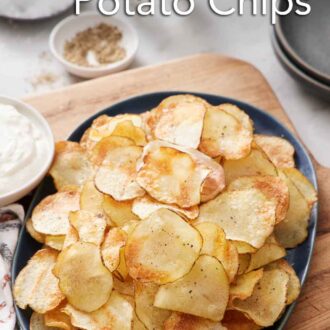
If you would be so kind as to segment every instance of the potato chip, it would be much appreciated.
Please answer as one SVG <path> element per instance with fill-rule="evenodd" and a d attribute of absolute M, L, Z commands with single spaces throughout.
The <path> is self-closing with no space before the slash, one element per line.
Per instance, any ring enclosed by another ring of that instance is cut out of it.
<path fill-rule="evenodd" d="M 131 323 L 132 325 L 134 311 L 132 306 L 125 296 L 113 291 L 108 300 L 103 306 L 95 311 L 91 312 L 83 312 L 68 304 L 64 309 L 64 312 L 70 315 L 72 324 L 80 329 L 91 330 L 109 329 L 114 330 L 131 330 Z"/>
<path fill-rule="evenodd" d="M 123 231 L 124 231 L 129 235 L 133 232 L 135 228 L 139 223 L 141 221 L 137 220 L 132 220 L 130 221 L 129 221 L 120 227 Z"/>
<path fill-rule="evenodd" d="M 288 169 L 283 169 L 283 171 L 287 177 L 291 180 L 296 187 L 304 197 L 310 207 L 317 201 L 317 193 L 314 187 L 310 181 L 298 170 L 295 168 L 286 168 Z"/>
<path fill-rule="evenodd" d="M 135 127 L 142 127 L 142 120 L 140 116 L 135 114 L 121 114 L 123 115 L 118 115 L 114 117 L 110 117 L 106 115 L 103 115 L 94 120 L 92 125 L 84 134 L 80 142 L 81 146 L 86 149 L 90 150 L 101 140 L 106 137 L 110 136 L 113 132 L 118 124 L 125 121 L 131 121 Z"/>
<path fill-rule="evenodd" d="M 279 168 L 293 168 L 295 165 L 294 156 L 295 150 L 291 143 L 283 138 L 275 136 L 259 135 L 254 135 L 254 139 L 258 146 L 263 149 L 263 150 L 274 164 Z"/>
<path fill-rule="evenodd" d="M 281 178 L 272 176 L 251 176 L 249 177 L 242 177 L 232 181 L 227 190 L 241 190 L 253 188 L 259 189 L 267 198 L 273 200 L 277 204 L 276 211 L 276 224 L 284 220 L 286 216 L 288 210 L 289 204 L 289 192 L 288 188 L 286 184 Z"/>
<path fill-rule="evenodd" d="M 298 297 L 300 293 L 301 288 L 300 281 L 295 271 L 292 267 L 285 259 L 281 259 L 274 262 L 270 264 L 266 267 L 267 270 L 272 269 L 281 269 L 285 271 L 289 276 L 289 281 L 288 285 L 287 298 L 286 304 L 289 305 L 293 303 Z"/>
<path fill-rule="evenodd" d="M 103 265 L 99 249 L 96 245 L 89 243 L 81 242 L 77 242 L 62 251 L 59 255 L 53 271 L 55 275 L 59 280 L 59 286 L 70 304 L 81 311 L 92 312 L 104 305 L 108 300 L 112 290 L 113 285 L 112 276 L 108 269 Z"/>
<path fill-rule="evenodd" d="M 241 122 L 241 123 L 247 130 L 252 131 L 253 131 L 253 123 L 249 116 L 247 115 L 248 114 L 236 106 L 232 104 L 230 104 L 226 103 L 228 104 L 223 104 L 219 105 L 219 108 L 224 111 L 233 116 L 238 120 Z"/>
<path fill-rule="evenodd" d="M 254 189 L 239 191 L 228 191 L 221 194 L 211 201 L 200 206 L 200 214 L 197 220 L 199 222 L 212 222 L 217 224 L 224 230 L 227 239 L 243 241 L 259 249 L 264 243 L 267 237 L 272 233 L 275 222 L 275 209 L 276 205 L 263 194 L 260 190 Z"/>
<path fill-rule="evenodd" d="M 170 316 L 171 312 L 167 310 L 158 308 L 153 305 L 155 296 L 160 286 L 152 283 L 143 283 L 135 281 L 135 310 L 138 317 L 146 327 L 149 330 L 164 330 L 164 321 Z"/>
<path fill-rule="evenodd" d="M 114 275 L 118 277 L 120 280 L 124 281 L 128 278 L 129 274 L 126 262 L 125 255 L 125 248 L 123 247 L 121 247 L 119 253 L 119 264 L 117 268 L 114 273 Z"/>
<path fill-rule="evenodd" d="M 35 230 L 42 234 L 57 235 L 65 235 L 67 232 L 69 226 L 69 222 L 68 218 L 71 211 L 75 211 L 79 210 L 79 193 L 72 191 L 66 191 L 64 192 L 59 192 L 53 195 L 51 195 L 42 200 L 35 208 L 32 214 L 32 223 Z"/>
<path fill-rule="evenodd" d="M 250 263 L 251 255 L 250 253 L 246 253 L 244 254 L 239 254 L 239 266 L 237 274 L 239 275 L 244 274 L 247 269 L 248 268 Z"/>
<path fill-rule="evenodd" d="M 190 220 L 197 218 L 199 211 L 199 207 L 195 206 L 188 208 L 181 208 L 174 204 L 164 204 L 157 201 L 148 196 L 146 196 L 135 199 L 133 203 L 132 210 L 139 218 L 144 219 L 148 218 L 152 213 L 160 209 L 164 208 L 172 211 L 176 213 L 180 216 Z"/>
<path fill-rule="evenodd" d="M 133 121 L 127 120 L 120 123 L 118 123 L 112 134 L 114 136 L 126 137 L 132 140 L 135 144 L 139 146 L 143 146 L 147 143 L 146 139 L 146 135 L 144 131 L 139 127 L 134 126 L 132 122 Z"/>
<path fill-rule="evenodd" d="M 164 330 L 226 330 L 226 328 L 221 325 L 221 323 L 212 321 L 192 315 L 180 313 L 173 312 L 169 318 L 166 321 L 164 325 Z"/>
<path fill-rule="evenodd" d="M 200 142 L 203 126 L 203 122 L 207 107 L 207 103 L 203 100 L 197 97 L 190 95 L 177 95 L 166 98 L 157 108 L 152 111 L 152 120 L 151 129 L 154 137 L 157 139 L 172 143 L 178 145 L 197 149 Z"/>
<path fill-rule="evenodd" d="M 59 305 L 56 309 L 49 311 L 44 314 L 44 321 L 46 326 L 51 327 L 55 327 L 61 329 L 70 330 L 74 330 L 76 329 L 71 323 L 70 317 L 62 311 L 62 308 L 64 308 L 66 304 L 67 303 Z"/>
<path fill-rule="evenodd" d="M 234 116 L 221 109 L 221 105 L 217 107 L 208 107 L 205 117 L 201 143 L 199 149 L 203 152 L 212 157 L 224 156 L 227 159 L 238 159 L 246 157 L 250 153 L 252 140 L 253 140 L 253 133 L 252 124 L 248 129 Z"/>
<path fill-rule="evenodd" d="M 37 242 L 42 243 L 46 242 L 45 241 L 45 235 L 40 233 L 35 230 L 33 226 L 32 220 L 30 217 L 26 222 L 26 229 L 32 238 L 34 238 Z"/>
<path fill-rule="evenodd" d="M 142 153 L 142 148 L 137 146 L 126 146 L 128 147 L 117 148 L 110 152 L 95 176 L 95 184 L 98 190 L 104 193 L 112 196 L 115 200 L 120 201 L 128 200 L 145 195 L 145 192 L 138 184 L 136 181 L 137 172 L 136 171 L 136 164 Z"/>
<path fill-rule="evenodd" d="M 108 136 L 99 141 L 92 150 L 90 154 L 90 158 L 91 162 L 97 166 L 101 166 L 104 160 L 107 156 L 110 153 L 115 149 L 129 146 L 133 146 L 135 145 L 134 141 L 130 139 L 125 137 L 115 136 Z"/>
<path fill-rule="evenodd" d="M 248 315 L 248 317 L 258 325 L 266 327 L 274 324 L 281 314 L 285 307 L 288 283 L 289 281 L 289 277 L 285 271 L 277 269 L 264 271 L 263 275 L 259 282 L 256 285 L 251 296 L 244 300 L 234 299 L 233 304 L 234 308 Z"/>
<path fill-rule="evenodd" d="M 136 314 L 135 312 L 133 318 L 132 330 L 148 330 L 144 325 L 139 319 Z"/>
<path fill-rule="evenodd" d="M 306 238 L 308 234 L 307 228 L 310 216 L 310 208 L 307 201 L 291 180 L 284 173 L 280 173 L 281 178 L 286 181 L 286 183 L 289 189 L 290 200 L 289 207 L 286 218 L 280 223 L 275 226 L 275 234 L 281 245 L 286 248 L 293 248 L 303 242 Z"/>
<path fill-rule="evenodd" d="M 159 284 L 167 283 L 177 279 L 188 273 L 198 256 L 200 252 L 202 244 L 202 239 L 198 231 L 188 224 L 176 214 L 166 209 L 160 209 L 152 214 L 149 218 L 138 223 L 133 232 L 129 235 L 125 250 L 126 263 L 131 277 L 142 282 L 153 282 Z"/>
<path fill-rule="evenodd" d="M 113 223 L 117 226 L 122 226 L 128 222 L 132 220 L 139 220 L 139 219 L 132 211 L 132 209 L 133 201 L 117 201 L 110 196 L 105 194 L 104 199 L 102 205 L 105 213 L 111 221 Z"/>
<path fill-rule="evenodd" d="M 45 323 L 44 319 L 44 315 L 39 313 L 33 312 L 30 319 L 30 330 L 60 330 L 60 328 L 46 326 Z"/>
<path fill-rule="evenodd" d="M 236 282 L 230 286 L 229 294 L 229 298 L 230 304 L 230 306 L 234 299 L 237 299 L 244 300 L 251 296 L 257 283 L 259 282 L 263 275 L 263 269 L 259 269 L 259 270 L 249 272 L 245 274 L 243 274 L 237 277 Z"/>
<path fill-rule="evenodd" d="M 53 275 L 52 270 L 55 264 L 58 253 L 54 250 L 48 249 L 42 249 L 37 252 L 29 261 L 27 265 L 23 268 L 16 279 L 13 290 L 16 303 L 20 308 L 25 309 L 29 306 L 35 311 L 42 314 L 57 307 L 65 297 L 60 290 L 59 287 L 57 278 Z"/>
<path fill-rule="evenodd" d="M 227 330 L 258 330 L 262 328 L 254 323 L 253 321 L 249 319 L 242 313 L 238 311 L 234 310 L 227 310 L 224 317 L 222 321 L 222 323 Z"/>
<path fill-rule="evenodd" d="M 66 187 L 78 187 L 84 184 L 87 180 L 91 179 L 94 175 L 94 169 L 92 165 L 89 161 L 87 155 L 82 147 L 78 143 L 69 141 L 62 141 L 56 143 L 55 150 L 55 157 L 51 168 L 49 172 L 53 178 L 57 190 L 62 190 Z"/>
<path fill-rule="evenodd" d="M 129 277 L 127 277 L 125 281 L 123 281 L 114 276 L 113 279 L 113 289 L 117 292 L 123 295 L 134 297 L 134 281 Z"/>
<path fill-rule="evenodd" d="M 92 213 L 88 211 L 78 210 L 80 211 L 71 212 L 69 216 L 69 220 L 71 225 L 75 228 L 78 234 L 80 241 L 88 243 L 94 243 L 95 245 L 99 245 L 103 242 L 104 236 L 105 231 L 107 223 L 106 218 L 102 214 L 98 214 Z"/>
<path fill-rule="evenodd" d="M 80 209 L 83 210 L 89 211 L 98 214 L 102 214 L 103 212 L 103 194 L 97 190 L 95 186 L 93 181 L 90 181 L 86 182 L 81 191 L 80 196 Z"/>
<path fill-rule="evenodd" d="M 201 254 L 209 255 L 217 258 L 222 264 L 226 272 L 230 282 L 232 282 L 234 279 L 238 270 L 239 263 L 237 251 L 235 247 L 230 241 L 226 241 L 225 234 L 221 227 L 220 227 L 214 223 L 200 223 L 194 227 L 199 231 L 201 235 L 203 240 L 203 244 Z"/>
<path fill-rule="evenodd" d="M 229 294 L 229 285 L 227 276 L 225 271 L 219 260 L 211 256 L 201 255 L 197 260 L 190 272 L 174 282 L 162 285 L 157 292 L 154 303 L 155 306 L 161 308 L 193 315 L 206 318 L 215 321 L 220 321 L 223 317 L 228 302 Z"/>
<path fill-rule="evenodd" d="M 236 247 L 238 253 L 241 254 L 249 253 L 253 253 L 257 251 L 258 250 L 249 244 L 245 242 L 232 240 L 232 244 Z"/>
<path fill-rule="evenodd" d="M 45 243 L 47 246 L 59 251 L 61 251 L 63 248 L 64 243 L 66 235 L 60 235 L 56 236 L 52 235 L 46 235 L 45 238 Z"/>
<path fill-rule="evenodd" d="M 277 176 L 277 171 L 274 165 L 263 151 L 257 147 L 253 146 L 250 153 L 247 157 L 237 160 L 224 160 L 223 165 L 225 173 L 225 179 L 227 184 L 240 177 L 249 176 Z"/>
<path fill-rule="evenodd" d="M 64 241 L 62 250 L 79 241 L 79 236 L 77 230 L 70 224 L 69 223 L 69 227 Z"/>
<path fill-rule="evenodd" d="M 258 251 L 252 254 L 251 255 L 250 263 L 248 269 L 245 271 L 248 272 L 260 268 L 274 261 L 282 258 L 286 256 L 286 250 L 281 246 L 277 244 L 267 243 L 265 243 Z"/>
<path fill-rule="evenodd" d="M 104 264 L 111 272 L 115 271 L 118 267 L 120 262 L 120 249 L 126 244 L 127 236 L 126 232 L 119 228 L 112 228 L 107 233 L 101 247 L 101 253 Z"/>

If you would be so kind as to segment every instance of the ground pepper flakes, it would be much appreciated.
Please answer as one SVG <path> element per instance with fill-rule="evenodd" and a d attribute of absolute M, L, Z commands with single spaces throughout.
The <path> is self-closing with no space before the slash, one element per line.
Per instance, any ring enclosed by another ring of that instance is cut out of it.
<path fill-rule="evenodd" d="M 120 46 L 120 42 L 122 39 L 122 32 L 115 26 L 102 23 L 94 27 L 89 28 L 79 33 L 71 40 L 66 42 L 64 48 L 64 55 L 65 59 L 72 63 L 82 66 L 90 67 L 104 65 L 117 62 L 125 58 L 126 54 L 126 50 Z"/>

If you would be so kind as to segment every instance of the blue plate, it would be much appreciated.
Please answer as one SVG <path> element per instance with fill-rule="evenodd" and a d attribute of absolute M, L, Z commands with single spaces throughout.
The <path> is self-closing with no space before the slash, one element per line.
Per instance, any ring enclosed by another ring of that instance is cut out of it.
<path fill-rule="evenodd" d="M 224 103 L 231 103 L 236 105 L 242 109 L 251 117 L 254 122 L 256 133 L 274 135 L 283 137 L 292 143 L 296 151 L 295 159 L 297 167 L 314 185 L 317 189 L 317 183 L 316 174 L 311 160 L 306 150 L 296 137 L 276 119 L 268 114 L 252 106 L 242 102 L 214 95 L 194 93 L 197 96 L 202 97 L 210 103 L 216 105 Z M 141 113 L 153 108 L 161 102 L 166 97 L 176 94 L 181 94 L 184 92 L 162 92 L 139 96 L 123 101 L 108 108 L 96 114 L 84 122 L 73 132 L 69 138 L 72 141 L 79 141 L 86 129 L 91 126 L 93 120 L 102 114 L 115 115 L 126 113 Z M 308 230 L 309 235 L 306 241 L 294 249 L 288 250 L 288 254 L 287 259 L 294 268 L 303 284 L 306 278 L 312 254 L 315 238 L 317 223 L 317 205 L 315 205 L 312 211 Z M 42 245 L 33 240 L 27 232 L 24 227 L 20 234 L 17 248 L 15 253 L 12 271 L 13 282 L 22 268 L 26 265 L 28 260 L 34 255 L 37 250 L 41 248 Z M 31 213 L 34 208 L 42 199 L 48 195 L 56 192 L 51 178 L 46 177 L 37 190 L 26 216 L 26 220 L 30 217 Z M 25 330 L 29 330 L 29 319 L 31 314 L 31 310 L 22 310 L 15 305 L 18 322 L 21 328 Z M 286 310 L 279 321 L 275 325 L 268 329 L 278 330 L 283 328 L 294 308 L 294 303 L 286 309 Z"/>

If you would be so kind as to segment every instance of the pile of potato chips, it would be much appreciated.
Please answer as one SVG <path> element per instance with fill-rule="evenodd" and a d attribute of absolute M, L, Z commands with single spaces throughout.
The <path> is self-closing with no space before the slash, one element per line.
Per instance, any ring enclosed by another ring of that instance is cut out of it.
<path fill-rule="evenodd" d="M 306 239 L 311 209 L 317 198 L 313 185 L 295 168 L 293 146 L 283 138 L 254 134 L 253 123 L 248 115 L 234 105 L 227 104 L 212 106 L 202 99 L 189 95 L 179 95 L 165 99 L 158 107 L 140 115 L 128 114 L 111 117 L 104 115 L 96 119 L 83 136 L 80 143 L 66 141 L 57 143 L 55 159 L 50 172 L 58 192 L 42 200 L 26 223 L 29 233 L 44 246 L 31 259 L 15 281 L 14 294 L 17 305 L 24 309 L 29 306 L 34 312 L 31 318 L 31 329 L 142 330 L 258 329 L 273 325 L 289 304 L 296 300 L 300 291 L 300 284 L 295 272 L 285 259 L 287 248 L 293 248 Z"/>

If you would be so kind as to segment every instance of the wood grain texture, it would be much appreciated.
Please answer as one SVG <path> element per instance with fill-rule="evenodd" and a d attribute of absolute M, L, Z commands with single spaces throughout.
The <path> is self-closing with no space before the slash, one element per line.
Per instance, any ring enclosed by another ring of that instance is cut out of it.
<path fill-rule="evenodd" d="M 249 103 L 270 113 L 276 117 L 289 128 L 295 132 L 294 128 L 266 80 L 258 70 L 246 62 L 213 54 L 203 54 L 155 66 L 137 69 L 81 83 L 50 93 L 30 98 L 25 101 L 36 107 L 48 120 L 53 130 L 56 139 L 65 139 L 75 127 L 94 113 L 116 102 L 135 95 L 159 91 L 181 90 L 194 92 L 203 92 L 235 98 Z M 318 175 L 320 207 L 318 234 L 310 272 L 302 294 L 286 328 L 291 330 L 330 329 L 330 205 L 328 201 L 330 197 L 330 169 L 322 167 L 314 160 Z"/>

